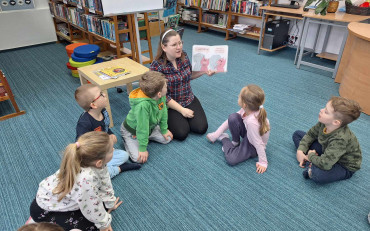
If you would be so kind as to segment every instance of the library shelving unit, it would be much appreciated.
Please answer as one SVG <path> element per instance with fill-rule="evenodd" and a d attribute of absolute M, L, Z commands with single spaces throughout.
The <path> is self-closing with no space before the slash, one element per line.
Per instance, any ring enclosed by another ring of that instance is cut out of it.
<path fill-rule="evenodd" d="M 100 45 L 102 53 L 105 55 L 115 54 L 118 58 L 129 57 L 138 62 L 139 58 L 137 52 L 136 35 L 134 25 L 134 17 L 132 14 L 104 17 L 102 11 L 76 3 L 79 2 L 86 3 L 86 1 L 49 0 L 49 4 L 51 13 L 52 14 L 58 41 L 65 40 L 73 43 L 82 42 Z M 139 27 L 139 32 L 143 31 L 141 40 L 147 40 L 149 49 L 142 52 L 142 53 L 149 53 L 149 57 L 142 56 L 143 64 L 151 63 L 153 58 L 151 42 L 150 38 L 149 25 L 147 13 L 144 13 L 144 26 Z M 96 16 L 104 20 L 104 24 L 97 25 L 97 22 L 93 20 Z M 100 31 L 105 31 L 104 34 L 99 34 L 95 32 L 100 27 Z M 130 49 L 124 47 L 124 43 L 130 43 Z"/>
<path fill-rule="evenodd" d="M 232 31 L 234 24 L 237 24 L 240 17 L 249 18 L 258 20 L 262 21 L 262 13 L 259 9 L 259 15 L 254 15 L 242 13 L 237 13 L 232 11 L 232 7 L 230 5 L 226 11 L 203 8 L 200 6 L 202 1 L 200 1 L 199 4 L 190 6 L 184 4 L 180 2 L 177 3 L 177 13 L 180 7 L 183 8 L 192 8 L 198 10 L 199 16 L 197 21 L 180 20 L 184 23 L 189 24 L 198 25 L 198 32 L 202 32 L 207 30 L 209 28 L 222 31 L 226 33 L 225 41 L 226 40 L 232 39 L 238 36 L 241 36 L 256 40 L 259 40 L 260 31 L 260 27 L 253 27 L 251 31 L 248 31 L 244 34 L 242 34 Z M 205 12 L 216 13 L 226 15 L 227 19 L 227 22 L 225 26 L 220 26 L 220 25 L 203 22 L 203 13 Z M 271 1 L 278 1 L 276 0 L 268 0 L 268 4 L 270 5 Z"/>

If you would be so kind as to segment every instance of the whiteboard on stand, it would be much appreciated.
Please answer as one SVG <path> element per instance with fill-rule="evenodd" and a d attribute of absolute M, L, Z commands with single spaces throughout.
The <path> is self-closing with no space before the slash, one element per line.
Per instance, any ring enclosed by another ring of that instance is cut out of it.
<path fill-rule="evenodd" d="M 163 0 L 102 0 L 102 4 L 103 8 L 104 16 L 119 15 L 128 14 L 138 12 L 142 12 L 153 11 L 161 9 L 163 9 Z"/>

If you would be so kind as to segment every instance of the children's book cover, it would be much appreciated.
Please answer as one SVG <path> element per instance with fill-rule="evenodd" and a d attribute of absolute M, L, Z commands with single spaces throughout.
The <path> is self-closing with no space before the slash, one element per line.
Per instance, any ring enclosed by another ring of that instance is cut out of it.
<path fill-rule="evenodd" d="M 102 69 L 96 72 L 95 72 L 100 78 L 105 79 L 115 79 L 122 76 L 126 75 L 130 73 L 131 72 L 126 69 L 122 67 L 116 66 L 115 67 L 111 67 Z"/>
<path fill-rule="evenodd" d="M 227 72 L 228 52 L 228 46 L 226 45 L 209 46 L 203 45 L 193 45 L 192 54 L 192 67 L 193 71 L 206 71 L 210 70 L 218 72 Z"/>

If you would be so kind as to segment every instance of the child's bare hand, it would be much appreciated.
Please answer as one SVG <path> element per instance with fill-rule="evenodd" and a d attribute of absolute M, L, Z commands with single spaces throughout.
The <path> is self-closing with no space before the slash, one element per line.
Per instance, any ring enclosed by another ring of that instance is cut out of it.
<path fill-rule="evenodd" d="M 167 130 L 167 133 L 163 134 L 163 136 L 167 141 L 168 139 L 169 137 L 172 141 L 173 138 L 173 135 L 171 131 L 169 130 Z"/>
<path fill-rule="evenodd" d="M 100 229 L 100 231 L 113 231 L 112 227 L 111 226 L 110 224 L 109 227 L 108 227 L 104 229 Z"/>
<path fill-rule="evenodd" d="M 109 212 L 107 213 L 111 213 L 114 209 L 115 211 L 123 202 L 124 201 L 119 201 L 119 197 L 118 196 L 115 202 L 115 205 L 107 211 Z"/>
<path fill-rule="evenodd" d="M 185 118 L 193 118 L 194 116 L 194 111 L 191 110 L 186 108 L 182 108 L 181 113 Z"/>
<path fill-rule="evenodd" d="M 141 163 L 145 163 L 147 161 L 148 157 L 148 151 L 144 151 L 146 152 L 139 152 L 138 159 L 139 162 Z"/>
<path fill-rule="evenodd" d="M 312 152 L 316 155 L 317 155 L 319 154 L 315 151 L 317 150 L 309 150 L 308 153 Z"/>
<path fill-rule="evenodd" d="M 209 70 L 205 73 L 209 76 L 211 76 L 215 74 L 217 72 L 213 70 Z"/>
<path fill-rule="evenodd" d="M 267 169 L 267 167 L 262 166 L 257 163 L 256 164 L 256 171 L 259 175 L 260 174 L 264 173 Z"/>
<path fill-rule="evenodd" d="M 298 150 L 297 149 L 297 154 L 296 156 L 299 163 L 299 166 L 302 168 L 306 167 L 305 166 L 305 162 L 308 161 L 307 156 L 302 152 L 304 151 Z"/>

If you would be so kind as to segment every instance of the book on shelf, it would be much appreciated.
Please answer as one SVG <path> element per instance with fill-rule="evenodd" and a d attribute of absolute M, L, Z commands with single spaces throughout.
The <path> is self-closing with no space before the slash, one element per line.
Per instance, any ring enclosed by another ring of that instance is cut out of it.
<path fill-rule="evenodd" d="M 124 76 L 131 73 L 130 71 L 125 68 L 118 66 L 114 66 L 112 67 L 104 68 L 100 70 L 93 72 L 102 79 L 104 80 L 109 79 L 116 79 L 122 76 Z"/>
<path fill-rule="evenodd" d="M 228 46 L 226 45 L 206 46 L 208 45 L 193 45 L 192 54 L 192 70 L 195 71 L 206 71 L 210 70 L 218 72 L 227 72 L 228 54 Z"/>

